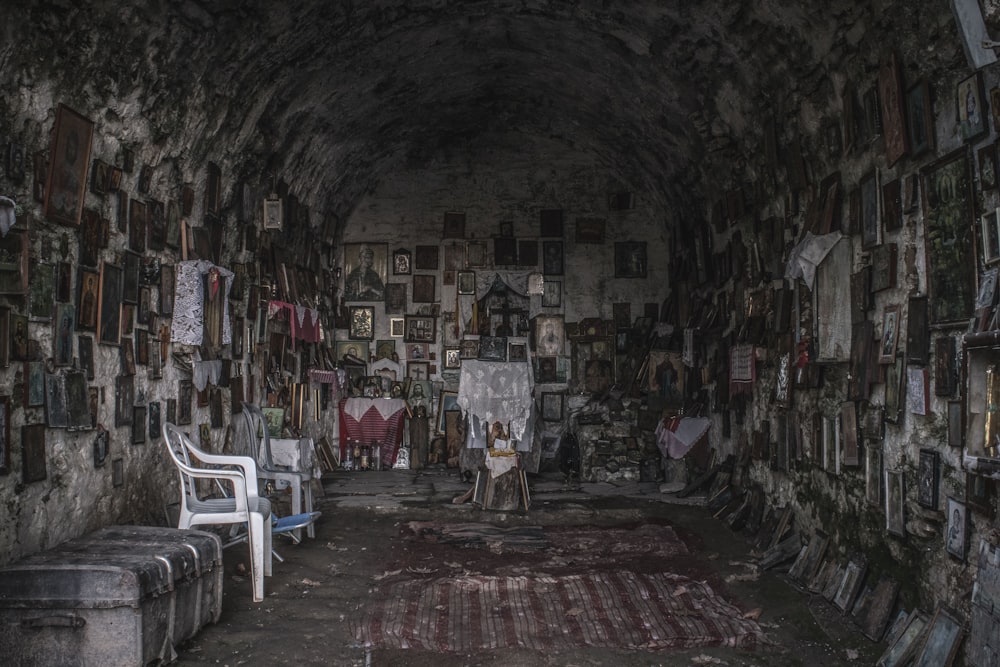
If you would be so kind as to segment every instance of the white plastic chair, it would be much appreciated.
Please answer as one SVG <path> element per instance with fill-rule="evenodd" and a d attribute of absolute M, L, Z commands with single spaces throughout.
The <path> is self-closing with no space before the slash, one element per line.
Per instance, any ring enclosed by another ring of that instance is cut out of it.
<path fill-rule="evenodd" d="M 257 466 L 252 458 L 240 456 L 208 454 L 197 448 L 186 434 L 171 423 L 163 422 L 162 429 L 165 444 L 179 474 L 181 497 L 178 528 L 185 529 L 198 525 L 246 524 L 248 545 L 250 550 L 254 601 L 261 602 L 264 598 L 264 576 L 271 576 L 271 531 L 272 527 L 270 501 L 258 496 Z M 225 487 L 227 481 L 231 486 L 229 497 L 200 497 L 198 490 L 198 479 L 211 480 Z"/>
<path fill-rule="evenodd" d="M 237 443 L 243 443 L 241 454 L 250 456 L 257 461 L 257 475 L 260 479 L 286 482 L 292 489 L 291 509 L 292 515 L 308 514 L 314 518 L 306 526 L 307 535 L 311 538 L 315 537 L 314 519 L 320 515 L 313 511 L 313 497 L 311 485 L 312 471 L 305 469 L 290 469 L 276 465 L 273 461 L 270 439 L 266 419 L 258 406 L 243 401 L 242 413 L 244 421 L 244 433 L 233 441 Z M 300 538 L 300 529 L 295 529 L 292 534 L 294 540 L 298 542 Z"/>

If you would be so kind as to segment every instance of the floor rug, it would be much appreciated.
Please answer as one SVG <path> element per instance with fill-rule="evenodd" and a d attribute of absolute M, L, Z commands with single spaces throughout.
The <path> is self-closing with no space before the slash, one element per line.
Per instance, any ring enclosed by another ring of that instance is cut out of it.
<path fill-rule="evenodd" d="M 405 580 L 382 584 L 354 630 L 356 638 L 377 648 L 411 648 L 448 652 L 511 648 L 563 650 L 581 647 L 599 647 L 647 650 L 717 646 L 752 648 L 770 643 L 755 620 L 744 619 L 740 610 L 717 595 L 708 584 L 670 573 L 640 574 L 628 570 L 560 576 L 468 576 Z"/>

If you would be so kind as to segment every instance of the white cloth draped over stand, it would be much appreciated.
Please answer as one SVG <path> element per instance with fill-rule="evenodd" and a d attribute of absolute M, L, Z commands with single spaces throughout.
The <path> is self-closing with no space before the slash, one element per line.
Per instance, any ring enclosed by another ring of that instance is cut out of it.
<path fill-rule="evenodd" d="M 529 363 L 499 362 L 466 360 L 462 363 L 457 404 L 470 417 L 468 443 L 470 447 L 484 446 L 490 425 L 498 421 L 509 429 L 509 438 L 517 441 L 517 450 L 530 450 L 533 419 L 532 381 Z"/>

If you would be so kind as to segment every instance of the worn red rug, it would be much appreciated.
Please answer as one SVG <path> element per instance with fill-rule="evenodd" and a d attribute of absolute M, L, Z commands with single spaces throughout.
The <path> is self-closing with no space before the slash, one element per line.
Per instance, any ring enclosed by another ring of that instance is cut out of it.
<path fill-rule="evenodd" d="M 713 646 L 752 648 L 770 643 L 756 621 L 743 618 L 740 610 L 715 593 L 708 584 L 670 573 L 640 574 L 626 570 L 557 576 L 520 576 L 506 577 L 477 575 L 398 581 L 382 585 L 355 629 L 356 638 L 377 648 L 411 648 L 447 652 L 510 648 L 549 650 L 596 647 L 648 650 Z"/>

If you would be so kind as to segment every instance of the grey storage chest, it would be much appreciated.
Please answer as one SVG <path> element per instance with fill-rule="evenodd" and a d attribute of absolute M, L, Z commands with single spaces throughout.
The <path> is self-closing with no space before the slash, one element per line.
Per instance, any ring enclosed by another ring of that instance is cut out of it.
<path fill-rule="evenodd" d="M 0 655 L 4 664 L 85 666 L 142 665 L 170 662 L 175 656 L 174 645 L 194 636 L 206 624 L 216 622 L 220 616 L 223 584 L 222 545 L 218 536 L 205 531 L 139 526 L 113 526 L 79 537 L 0 569 Z"/>

